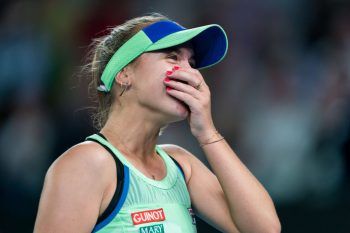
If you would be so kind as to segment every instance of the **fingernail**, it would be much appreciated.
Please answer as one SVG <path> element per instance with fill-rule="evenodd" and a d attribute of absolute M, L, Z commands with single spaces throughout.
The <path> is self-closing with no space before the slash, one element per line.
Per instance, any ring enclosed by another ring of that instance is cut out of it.
<path fill-rule="evenodd" d="M 171 80 L 171 79 L 167 77 L 163 80 L 166 82 L 170 82 Z"/>
<path fill-rule="evenodd" d="M 166 87 L 167 92 L 168 91 L 172 90 L 174 89 L 170 87 Z"/>
<path fill-rule="evenodd" d="M 177 66 L 174 66 L 173 69 L 173 71 L 177 70 L 181 67 Z"/>
<path fill-rule="evenodd" d="M 166 75 L 171 75 L 173 72 L 174 71 L 166 71 Z"/>

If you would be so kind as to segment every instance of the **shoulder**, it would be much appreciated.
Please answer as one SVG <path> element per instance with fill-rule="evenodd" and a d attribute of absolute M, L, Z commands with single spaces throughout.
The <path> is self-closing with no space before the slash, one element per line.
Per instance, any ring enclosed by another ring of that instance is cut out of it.
<path fill-rule="evenodd" d="M 115 165 L 112 158 L 104 148 L 93 142 L 85 142 L 74 146 L 62 154 L 50 167 L 46 175 L 43 189 L 40 200 L 35 229 L 35 232 L 51 232 L 55 231 L 64 232 L 91 232 L 97 218 L 102 211 L 101 206 L 105 199 L 106 191 L 110 190 L 116 179 L 111 173 L 116 172 Z"/>
<path fill-rule="evenodd" d="M 194 156 L 192 153 L 180 146 L 172 144 L 162 144 L 160 145 L 159 145 L 167 154 L 178 162 L 185 174 L 186 179 L 186 183 L 188 183 L 191 177 L 192 173 L 192 167 L 191 163 L 192 159 Z"/>
<path fill-rule="evenodd" d="M 50 170 L 59 169 L 67 167 L 84 168 L 90 170 L 99 170 L 109 164 L 109 160 L 110 161 L 114 159 L 110 156 L 106 156 L 110 154 L 101 146 L 96 143 L 92 142 L 83 142 L 74 146 L 69 149 L 56 159 L 52 165 L 51 164 Z"/>
<path fill-rule="evenodd" d="M 101 146 L 96 143 L 92 142 L 84 142 L 74 146 L 69 149 L 56 159 L 49 169 L 46 176 L 46 180 L 57 181 L 57 182 L 70 180 L 76 182 L 77 184 L 85 182 L 89 183 L 91 182 L 104 183 L 108 183 L 109 174 L 115 170 L 115 167 L 112 156 L 110 156 L 108 151 L 107 151 Z"/>

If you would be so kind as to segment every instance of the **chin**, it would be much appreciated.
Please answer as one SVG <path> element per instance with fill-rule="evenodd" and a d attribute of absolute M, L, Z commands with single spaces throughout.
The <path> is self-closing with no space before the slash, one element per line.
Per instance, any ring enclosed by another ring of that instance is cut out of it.
<path fill-rule="evenodd" d="M 185 119 L 189 116 L 190 112 L 189 107 L 183 102 L 175 98 L 171 97 L 170 98 L 166 98 L 166 103 L 164 103 L 163 107 L 165 107 L 162 112 L 166 114 L 167 121 L 168 123 L 181 121 Z"/>
<path fill-rule="evenodd" d="M 175 107 L 175 111 L 174 113 L 176 121 L 181 121 L 185 119 L 189 116 L 190 111 L 188 107 L 186 107 L 188 106 L 182 103 L 178 103 Z"/>
<path fill-rule="evenodd" d="M 173 105 L 172 109 L 170 111 L 169 110 L 167 114 L 169 118 L 168 119 L 168 123 L 171 123 L 180 121 L 184 120 L 188 117 L 190 112 L 188 108 L 185 104 L 181 103 L 176 103 L 178 104 Z M 170 114 L 170 118 L 169 116 Z"/>
<path fill-rule="evenodd" d="M 182 104 L 180 104 L 182 105 L 177 107 L 178 113 L 181 119 L 182 120 L 187 118 L 189 114 L 190 110 L 189 109 L 186 105 Z"/>

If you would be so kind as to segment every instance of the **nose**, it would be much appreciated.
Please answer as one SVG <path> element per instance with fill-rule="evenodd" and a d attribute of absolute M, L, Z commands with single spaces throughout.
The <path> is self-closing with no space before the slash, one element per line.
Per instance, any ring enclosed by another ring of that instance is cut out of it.
<path fill-rule="evenodd" d="M 182 54 L 181 59 L 180 65 L 185 68 L 192 68 L 194 61 L 193 57 L 194 53 L 193 49 L 189 47 L 183 47 L 181 48 L 180 49 L 180 53 Z"/>
<path fill-rule="evenodd" d="M 187 68 L 192 68 L 191 63 L 189 59 L 185 58 L 186 59 L 182 59 L 180 63 L 180 67 Z"/>

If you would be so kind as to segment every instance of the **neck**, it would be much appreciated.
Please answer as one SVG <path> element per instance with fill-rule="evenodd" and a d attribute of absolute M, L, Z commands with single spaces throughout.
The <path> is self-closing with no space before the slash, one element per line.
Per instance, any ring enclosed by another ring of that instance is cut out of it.
<path fill-rule="evenodd" d="M 117 147 L 128 156 L 136 157 L 141 160 L 145 160 L 150 158 L 155 155 L 155 147 L 158 137 L 160 129 L 162 126 L 148 118 L 143 114 L 137 111 L 132 111 L 132 109 L 125 110 L 113 111 L 110 114 L 106 124 L 100 132 L 105 135 L 111 143 Z"/>

